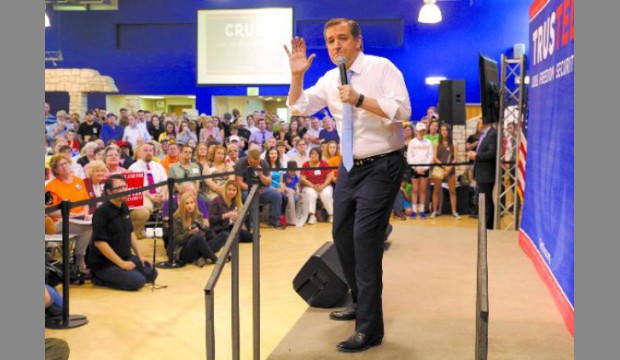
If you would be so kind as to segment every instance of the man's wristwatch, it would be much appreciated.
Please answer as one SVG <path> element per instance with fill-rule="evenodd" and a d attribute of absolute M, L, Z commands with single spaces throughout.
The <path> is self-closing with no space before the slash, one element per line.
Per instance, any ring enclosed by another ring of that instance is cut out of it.
<path fill-rule="evenodd" d="M 365 98 L 363 94 L 361 94 L 360 92 L 359 97 L 355 105 L 356 108 L 362 107 L 360 106 L 362 105 Z"/>

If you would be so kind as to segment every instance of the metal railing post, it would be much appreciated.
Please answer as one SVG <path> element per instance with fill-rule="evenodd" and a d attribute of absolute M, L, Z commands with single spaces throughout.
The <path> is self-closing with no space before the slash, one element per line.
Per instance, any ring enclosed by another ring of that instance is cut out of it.
<path fill-rule="evenodd" d="M 256 360 L 260 360 L 260 239 L 259 216 L 259 201 L 260 195 L 256 194 L 253 199 L 251 214 L 252 218 L 253 246 L 253 358 Z"/>

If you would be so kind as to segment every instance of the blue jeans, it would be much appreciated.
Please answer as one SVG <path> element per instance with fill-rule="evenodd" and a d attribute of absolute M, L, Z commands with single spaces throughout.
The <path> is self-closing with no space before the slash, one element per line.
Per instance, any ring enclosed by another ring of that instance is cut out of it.
<path fill-rule="evenodd" d="M 280 217 L 282 208 L 282 195 L 278 191 L 273 188 L 269 187 L 265 187 L 259 190 L 259 204 L 270 204 L 270 214 L 269 218 L 272 225 L 279 225 L 280 221 Z M 243 190 L 242 196 L 244 203 L 249 192 Z"/>
<path fill-rule="evenodd" d="M 129 261 L 132 261 L 136 266 L 133 270 L 129 271 L 124 270 L 114 264 L 103 269 L 92 272 L 92 282 L 97 285 L 104 286 L 121 290 L 137 290 L 143 287 L 146 282 L 153 282 L 158 276 L 157 270 L 149 265 L 143 266 L 137 256 L 132 256 Z"/>

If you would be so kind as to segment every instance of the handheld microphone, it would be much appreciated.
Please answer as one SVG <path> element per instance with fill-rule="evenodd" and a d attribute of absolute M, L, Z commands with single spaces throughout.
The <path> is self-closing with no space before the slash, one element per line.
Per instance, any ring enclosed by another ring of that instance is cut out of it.
<path fill-rule="evenodd" d="M 339 69 L 341 81 L 342 86 L 343 85 L 348 85 L 348 81 L 346 68 L 346 64 L 347 60 L 346 57 L 342 56 L 340 58 L 339 56 L 337 63 Z"/>

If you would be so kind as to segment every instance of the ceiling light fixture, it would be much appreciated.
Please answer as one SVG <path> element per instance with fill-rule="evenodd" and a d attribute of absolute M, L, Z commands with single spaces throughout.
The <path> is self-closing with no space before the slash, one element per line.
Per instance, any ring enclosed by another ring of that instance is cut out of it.
<path fill-rule="evenodd" d="M 436 4 L 436 0 L 424 0 L 424 4 L 420 10 L 418 18 L 418 22 L 432 24 L 442 21 L 442 17 L 441 12 L 439 8 Z"/>

